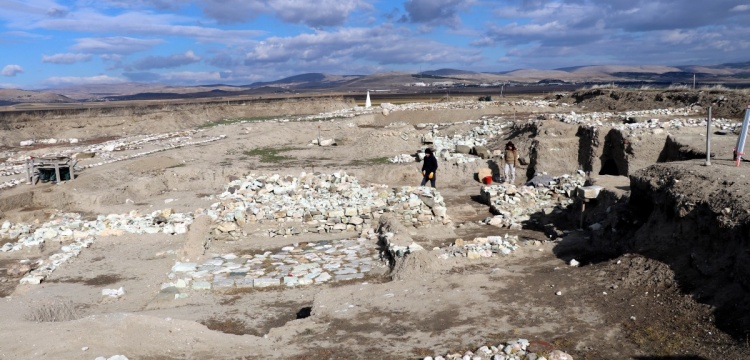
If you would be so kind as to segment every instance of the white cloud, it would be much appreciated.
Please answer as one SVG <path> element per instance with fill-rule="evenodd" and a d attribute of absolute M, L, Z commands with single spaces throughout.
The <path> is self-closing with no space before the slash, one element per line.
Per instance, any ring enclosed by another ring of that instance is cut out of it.
<path fill-rule="evenodd" d="M 108 37 L 106 38 L 84 38 L 76 39 L 76 44 L 71 48 L 85 53 L 108 54 L 129 54 L 148 50 L 155 46 L 163 43 L 163 40 L 153 39 L 140 39 L 128 37 Z"/>
<path fill-rule="evenodd" d="M 84 77 L 52 77 L 45 80 L 44 83 L 49 85 L 58 86 L 80 85 L 101 84 L 105 84 L 122 83 L 127 81 L 121 78 L 113 77 L 106 75 L 96 75 L 98 76 Z"/>
<path fill-rule="evenodd" d="M 458 28 L 461 22 L 459 17 L 459 13 L 464 10 L 469 8 L 476 1 L 472 0 L 407 0 L 403 5 L 408 14 L 403 20 L 415 23 L 423 23 L 431 25 L 444 25 L 455 28 Z"/>
<path fill-rule="evenodd" d="M 73 63 L 89 61 L 91 60 L 91 54 L 71 53 L 58 53 L 60 54 L 48 55 L 42 55 L 42 63 L 68 64 L 73 64 Z"/>
<path fill-rule="evenodd" d="M 312 27 L 330 26 L 334 26 L 343 24 L 352 12 L 362 9 L 365 10 L 371 10 L 372 6 L 364 1 L 358 0 L 324 0 L 312 1 L 286 0 L 275 0 L 268 3 L 278 17 L 287 22 L 305 24 Z"/>
<path fill-rule="evenodd" d="M 293 63 L 298 68 L 313 64 L 321 67 L 327 64 L 332 67 L 339 66 L 354 62 L 363 61 L 384 65 L 393 64 L 410 64 L 427 63 L 442 64 L 459 62 L 468 64 L 479 60 L 478 52 L 454 47 L 428 40 L 412 38 L 410 33 L 402 29 L 385 26 L 376 28 L 344 28 L 334 32 L 320 31 L 310 34 L 303 34 L 292 37 L 271 37 L 260 43 L 247 53 L 245 60 L 246 65 L 269 64 L 273 66 L 288 66 Z"/>
<path fill-rule="evenodd" d="M 738 5 L 732 8 L 731 11 L 736 12 L 742 12 L 750 10 L 750 4 L 741 4 L 743 5 Z"/>
<path fill-rule="evenodd" d="M 8 77 L 12 77 L 20 73 L 24 73 L 24 70 L 20 65 L 10 64 L 4 67 L 0 73 L 2 75 Z"/>
<path fill-rule="evenodd" d="M 201 60 L 201 58 L 195 55 L 193 51 L 188 51 L 183 54 L 179 54 L 168 56 L 150 56 L 140 60 L 133 65 L 134 68 L 138 70 L 145 70 L 161 68 L 172 68 L 195 63 Z"/>
<path fill-rule="evenodd" d="M 29 27 L 68 31 L 90 32 L 94 29 L 105 29 L 110 33 L 133 34 L 162 37 L 173 36 L 194 38 L 197 42 L 228 44 L 248 43 L 248 38 L 259 36 L 265 33 L 264 31 L 252 30 L 225 30 L 217 28 L 193 25 L 178 25 L 182 23 L 196 23 L 200 20 L 191 18 L 167 14 L 157 14 L 146 12 L 128 12 L 112 16 L 107 15 L 89 10 L 75 12 L 64 18 L 44 18 L 29 25 Z"/>
<path fill-rule="evenodd" d="M 221 23 L 236 23 L 243 22 L 254 19 L 260 14 L 268 11 L 269 8 L 264 0 L 202 0 L 204 13 L 211 18 L 215 19 Z"/>

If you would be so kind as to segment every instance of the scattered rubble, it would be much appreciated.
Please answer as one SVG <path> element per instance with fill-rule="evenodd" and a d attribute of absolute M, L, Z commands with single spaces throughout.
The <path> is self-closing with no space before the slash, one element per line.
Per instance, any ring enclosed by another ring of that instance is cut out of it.
<path fill-rule="evenodd" d="M 17 251 L 24 248 L 40 246 L 48 241 L 63 244 L 59 252 L 42 261 L 20 281 L 24 284 L 38 284 L 64 262 L 79 255 L 82 249 L 90 246 L 98 236 L 119 236 L 126 233 L 141 234 L 185 234 L 197 215 L 208 215 L 216 224 L 214 233 L 238 237 L 243 234 L 245 224 L 266 223 L 277 225 L 276 229 L 268 229 L 266 234 L 270 237 L 296 235 L 304 232 L 331 233 L 346 231 L 362 231 L 372 227 L 372 221 L 387 213 L 393 215 L 406 225 L 421 227 L 450 222 L 442 196 L 435 189 L 424 187 L 403 187 L 395 190 L 384 185 L 360 186 L 356 178 L 343 172 L 330 174 L 302 174 L 298 177 L 274 175 L 249 176 L 229 183 L 225 192 L 215 197 L 221 200 L 207 209 L 198 209 L 193 213 L 178 213 L 169 208 L 144 214 L 134 210 L 126 214 L 98 215 L 95 220 L 82 220 L 81 214 L 69 213 L 55 214 L 51 220 L 38 226 L 6 221 L 0 226 L 0 239 L 16 240 L 0 246 L 0 251 Z"/>
<path fill-rule="evenodd" d="M 440 194 L 432 188 L 406 186 L 399 189 L 393 189 L 383 185 L 360 186 L 356 178 L 341 171 L 326 175 L 318 175 L 303 173 L 298 177 L 274 175 L 248 176 L 244 179 L 235 180 L 228 185 L 225 192 L 216 197 L 221 201 L 214 204 L 205 213 L 218 222 L 217 231 L 235 236 L 240 234 L 245 224 L 262 223 L 278 224 L 277 228 L 267 230 L 270 237 L 312 232 L 316 233 L 327 232 L 355 231 L 359 232 L 368 227 L 384 213 L 395 213 L 406 225 L 425 226 L 435 223 L 450 223 L 445 211 L 445 204 Z"/>
<path fill-rule="evenodd" d="M 522 229 L 522 223 L 530 220 L 532 214 L 541 213 L 547 215 L 561 212 L 573 203 L 577 188 L 583 186 L 585 182 L 585 176 L 580 173 L 573 175 L 566 174 L 559 177 L 542 177 L 533 179 L 527 184 L 533 184 L 537 186 L 522 186 L 518 187 L 512 184 L 483 185 L 480 190 L 480 197 L 485 204 L 489 205 L 491 210 L 496 216 L 485 219 L 485 224 L 513 229 Z"/>
<path fill-rule="evenodd" d="M 518 248 L 518 237 L 506 234 L 503 236 L 492 236 L 475 238 L 471 241 L 465 241 L 462 239 L 458 239 L 449 247 L 441 249 L 444 253 L 439 256 L 444 259 L 451 257 L 465 257 L 471 259 L 475 259 L 492 257 L 498 254 L 509 255 Z"/>
<path fill-rule="evenodd" d="M 526 339 L 518 339 L 509 341 L 504 344 L 501 343 L 496 346 L 483 346 L 474 351 L 466 351 L 464 354 L 456 353 L 447 354 L 443 356 L 429 357 L 425 357 L 424 360 L 480 360 L 484 359 L 499 360 L 573 360 L 572 356 L 559 350 L 553 350 L 552 344 L 542 341 L 530 341 Z"/>

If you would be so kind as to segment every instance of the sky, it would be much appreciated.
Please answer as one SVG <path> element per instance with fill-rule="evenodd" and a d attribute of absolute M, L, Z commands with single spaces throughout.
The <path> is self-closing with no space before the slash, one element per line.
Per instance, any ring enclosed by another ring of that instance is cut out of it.
<path fill-rule="evenodd" d="M 496 72 L 527 68 L 548 69 L 587 65 L 707 65 L 750 61 L 750 0 L 325 0 L 0 0 L 0 88 L 42 89 L 91 84 L 111 84 L 133 82 L 178 85 L 232 84 L 245 85 L 311 72 L 341 75 L 364 75 L 392 71 L 415 72 L 448 68 L 475 71 Z"/>

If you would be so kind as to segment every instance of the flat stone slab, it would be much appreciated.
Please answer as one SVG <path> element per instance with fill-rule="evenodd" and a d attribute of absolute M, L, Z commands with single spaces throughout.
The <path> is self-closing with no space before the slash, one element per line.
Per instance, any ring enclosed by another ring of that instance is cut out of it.
<path fill-rule="evenodd" d="M 214 290 L 234 287 L 238 288 L 278 286 L 282 285 L 291 286 L 317 284 L 329 281 L 359 279 L 379 265 L 385 266 L 380 260 L 374 239 L 357 238 L 334 241 L 323 241 L 304 243 L 300 246 L 285 246 L 274 252 L 268 251 L 261 254 L 236 255 L 232 254 L 218 255 L 200 264 L 179 262 L 175 264 L 169 277 L 174 281 L 167 284 L 173 286 L 180 281 L 180 287 L 195 290 Z"/>

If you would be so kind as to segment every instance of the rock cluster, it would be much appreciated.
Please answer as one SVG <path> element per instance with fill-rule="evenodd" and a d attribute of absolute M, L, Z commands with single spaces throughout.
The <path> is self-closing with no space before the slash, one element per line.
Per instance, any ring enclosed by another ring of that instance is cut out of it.
<path fill-rule="evenodd" d="M 512 229 L 521 229 L 523 222 L 530 220 L 530 215 L 541 212 L 547 215 L 560 212 L 573 204 L 576 188 L 584 185 L 585 181 L 583 174 L 578 173 L 574 175 L 565 174 L 559 177 L 534 178 L 528 183 L 536 186 L 517 186 L 509 184 L 486 185 L 481 187 L 480 194 L 482 201 L 490 206 L 490 210 L 497 215 L 484 220 L 487 224 L 499 227 L 506 227 Z"/>
<path fill-rule="evenodd" d="M 19 146 L 30 146 L 36 144 L 55 144 L 64 143 L 75 144 L 79 142 L 79 140 L 75 138 L 65 139 L 59 139 L 51 138 L 49 139 L 33 140 L 35 139 L 21 141 Z"/>
<path fill-rule="evenodd" d="M 361 279 L 374 268 L 385 266 L 379 260 L 377 252 L 374 233 L 370 232 L 370 237 L 337 241 L 322 241 L 296 244 L 284 247 L 274 252 L 266 251 L 261 253 L 240 255 L 228 254 L 213 257 L 202 263 L 176 263 L 168 275 L 170 282 L 162 284 L 161 289 L 167 293 L 174 294 L 176 298 L 185 296 L 184 291 L 188 289 L 197 290 L 224 290 L 230 288 L 258 288 L 283 285 L 290 286 L 317 284 L 334 281 Z"/>
<path fill-rule="evenodd" d="M 426 226 L 435 223 L 447 223 L 446 209 L 442 196 L 432 188 L 420 187 L 403 187 L 394 190 L 383 185 L 360 186 L 356 178 L 342 171 L 331 174 L 311 174 L 303 173 L 298 177 L 274 175 L 252 175 L 231 182 L 223 193 L 216 197 L 221 201 L 214 204 L 205 213 L 218 222 L 217 232 L 238 236 L 245 224 L 264 223 L 277 225 L 275 229 L 269 229 L 267 234 L 272 237 L 280 235 L 294 235 L 308 232 L 321 233 L 328 232 L 355 231 L 359 232 L 368 227 L 384 213 L 393 213 L 407 225 Z"/>
<path fill-rule="evenodd" d="M 445 124 L 422 123 L 417 126 L 421 129 L 430 129 L 422 137 L 422 141 L 430 144 L 439 159 L 455 164 L 462 164 L 476 161 L 480 158 L 490 158 L 490 153 L 486 146 L 489 139 L 502 134 L 504 129 L 513 123 L 497 116 L 491 116 L 476 120 L 469 120 Z M 458 124 L 479 124 L 464 134 L 457 134 L 450 136 L 440 136 L 440 127 Z M 415 155 L 411 154 L 401 154 L 389 159 L 393 163 L 408 163 L 416 160 L 421 161 L 424 153 L 419 152 Z"/>
<path fill-rule="evenodd" d="M 450 257 L 466 257 L 470 259 L 475 259 L 492 257 L 498 254 L 509 255 L 518 248 L 518 237 L 514 235 L 512 236 L 506 234 L 503 236 L 492 236 L 475 238 L 471 241 L 465 241 L 462 239 L 458 239 L 450 246 L 442 249 L 441 258 L 446 259 Z"/>
<path fill-rule="evenodd" d="M 493 360 L 573 360 L 572 356 L 560 350 L 553 350 L 551 344 L 541 341 L 530 341 L 526 339 L 518 339 L 509 341 L 504 344 L 499 344 L 496 346 L 483 346 L 474 351 L 466 351 L 464 354 L 456 353 L 447 354 L 443 356 L 429 357 L 425 357 L 424 360 L 480 360 L 484 359 Z"/>
<path fill-rule="evenodd" d="M 578 124 L 588 126 L 611 127 L 618 130 L 629 132 L 631 136 L 649 132 L 655 134 L 668 130 L 676 130 L 687 127 L 706 127 L 706 119 L 687 117 L 697 115 L 696 111 L 689 107 L 674 109 L 659 109 L 636 111 L 629 111 L 617 113 L 607 112 L 576 113 L 576 112 L 539 115 L 539 120 L 557 120 L 571 124 Z M 712 127 L 722 130 L 733 131 L 742 124 L 729 119 L 715 118 L 712 121 Z M 680 118 L 664 121 L 653 116 L 682 116 Z"/>
<path fill-rule="evenodd" d="M 59 266 L 79 254 L 82 249 L 91 245 L 98 236 L 118 236 L 126 233 L 141 234 L 185 234 L 197 215 L 208 215 L 215 223 L 215 233 L 241 236 L 245 224 L 272 224 L 276 227 L 266 231 L 269 236 L 294 235 L 304 232 L 331 232 L 356 231 L 361 233 L 372 226 L 372 222 L 387 212 L 408 226 L 429 226 L 433 224 L 450 222 L 442 196 L 432 188 L 416 187 L 389 188 L 384 185 L 361 187 L 355 177 L 339 172 L 332 174 L 303 174 L 299 177 L 273 175 L 251 176 L 233 181 L 227 185 L 225 192 L 215 197 L 221 201 L 215 203 L 208 209 L 199 209 L 192 213 L 177 213 L 169 208 L 144 214 L 135 210 L 125 214 L 98 215 L 95 220 L 83 220 L 80 214 L 56 214 L 51 220 L 40 225 L 5 222 L 0 226 L 0 239 L 11 240 L 0 247 L 0 251 L 17 251 L 24 248 L 40 246 L 47 241 L 61 243 L 61 250 L 40 262 L 20 282 L 27 284 L 38 284 Z"/>
<path fill-rule="evenodd" d="M 82 249 L 89 247 L 95 240 L 97 236 L 118 236 L 126 233 L 145 234 L 161 233 L 176 234 L 185 234 L 189 225 L 193 220 L 192 214 L 174 213 L 170 208 L 143 215 L 135 211 L 125 214 L 119 214 L 99 215 L 96 220 L 82 220 L 81 214 L 69 213 L 59 214 L 49 221 L 37 226 L 6 221 L 0 227 L 0 239 L 17 241 L 5 243 L 0 249 L 2 252 L 22 250 L 24 248 L 41 246 L 46 242 L 56 242 L 61 245 L 60 251 L 51 255 L 47 259 L 43 259 L 27 274 L 21 280 L 21 284 L 39 284 L 58 267 L 69 260 L 79 255 Z"/>

